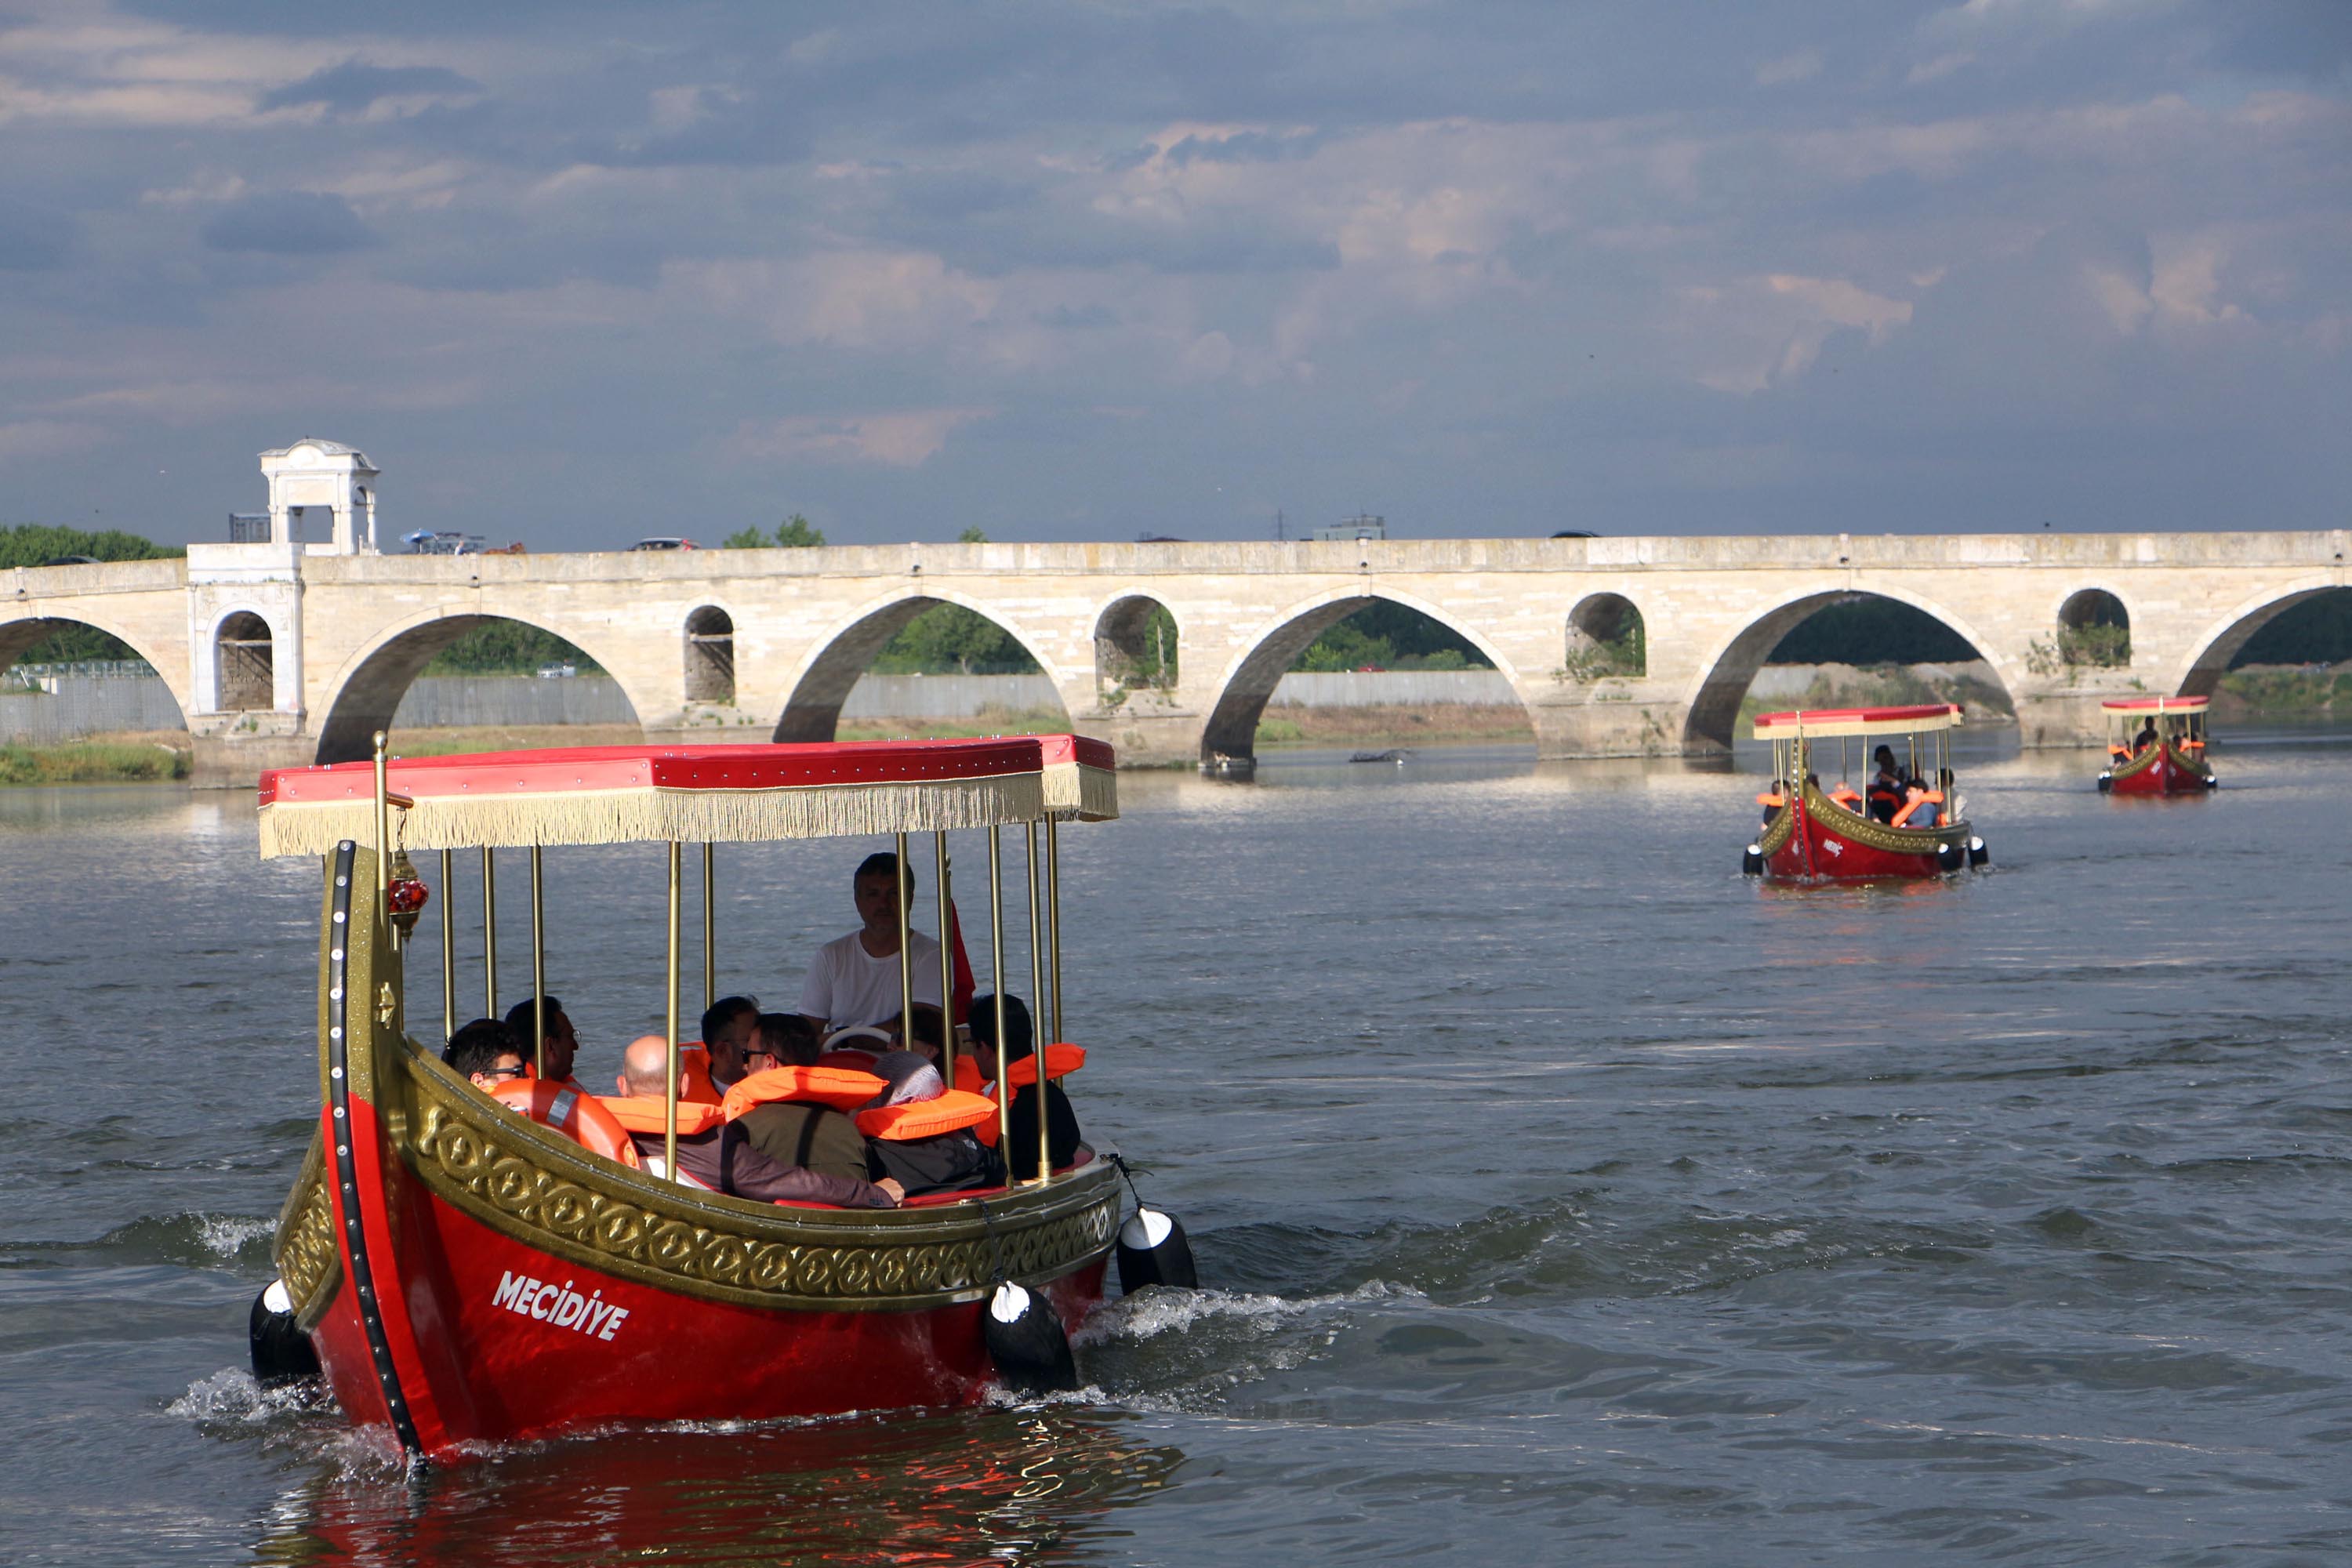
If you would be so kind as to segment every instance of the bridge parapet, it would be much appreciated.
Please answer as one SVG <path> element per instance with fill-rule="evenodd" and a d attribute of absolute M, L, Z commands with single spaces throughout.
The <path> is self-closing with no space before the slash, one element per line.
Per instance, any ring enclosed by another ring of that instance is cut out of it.
<path fill-rule="evenodd" d="M 18 569 L 0 577 L 0 658 L 12 658 L 62 622 L 84 622 L 119 635 L 172 682 L 211 779 L 239 782 L 265 764 L 357 756 L 433 655 L 488 617 L 512 618 L 567 637 L 614 675 L 648 735 L 704 742 L 828 736 L 847 688 L 894 631 L 930 603 L 962 604 L 1002 625 L 1037 658 L 1076 728 L 1113 740 L 1133 762 L 1248 755 L 1263 704 L 1294 656 L 1324 628 L 1376 597 L 1409 605 L 1455 627 L 1512 683 L 1546 756 L 1689 753 L 1726 746 L 1751 676 L 1788 630 L 1823 605 L 1856 595 L 1882 595 L 1934 616 L 1976 647 L 2017 707 L 2025 744 L 2076 744 L 2098 739 L 2097 699 L 2119 690 L 2205 690 L 2252 631 L 2291 602 L 2346 585 L 2346 531 L 2336 531 L 2163 534 L 1852 535 L 899 545 L 507 556 L 331 554 L 279 543 L 192 546 L 188 560 Z M 2074 665 L 2052 655 L 2068 605 L 2086 595 L 2109 595 L 2129 624 L 2127 667 Z M 1118 648 L 1151 605 L 1165 609 L 1177 630 L 1173 685 L 1128 688 Z M 1637 624 L 1641 667 L 1622 669 L 1594 650 Z M 727 676 L 717 698 L 710 684 L 712 626 L 723 626 Z"/>

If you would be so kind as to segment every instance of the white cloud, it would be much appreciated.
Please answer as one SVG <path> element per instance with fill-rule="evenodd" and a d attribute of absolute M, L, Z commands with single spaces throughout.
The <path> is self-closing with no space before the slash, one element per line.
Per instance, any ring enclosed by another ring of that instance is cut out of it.
<path fill-rule="evenodd" d="M 919 467 L 943 448 L 950 433 L 962 426 L 992 416 L 997 411 L 988 407 L 950 407 L 858 415 L 790 416 L 764 423 L 748 423 L 738 430 L 730 444 L 737 455 L 749 458 L 818 464 L 866 463 L 908 468 Z"/>
<path fill-rule="evenodd" d="M 0 424 L 0 466 L 31 459 L 58 457 L 89 450 L 104 439 L 106 433 L 101 427 L 86 423 L 51 420 L 31 420 Z"/>
<path fill-rule="evenodd" d="M 1824 65 L 1819 50 L 1807 48 L 1764 62 L 1756 68 L 1752 79 L 1756 86 L 1766 87 L 1787 85 L 1806 80 L 1819 74 Z"/>
<path fill-rule="evenodd" d="M 1828 340 L 1841 330 L 1861 330 L 1869 347 L 1880 346 L 1894 330 L 1911 321 L 1915 309 L 1910 302 L 1877 295 L 1846 279 L 1776 273 L 1719 287 L 1685 289 L 1674 328 L 1690 347 L 1689 374 L 1700 384 L 1717 391 L 1747 395 L 1801 376 L 1814 364 Z"/>

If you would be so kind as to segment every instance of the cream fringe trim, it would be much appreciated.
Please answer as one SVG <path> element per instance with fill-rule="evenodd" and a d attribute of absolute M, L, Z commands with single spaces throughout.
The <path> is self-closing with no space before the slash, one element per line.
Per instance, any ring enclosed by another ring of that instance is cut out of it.
<path fill-rule="evenodd" d="M 1043 781 L 1036 773 L 965 780 L 814 785 L 762 790 L 663 790 L 648 788 L 490 796 L 429 796 L 393 815 L 395 845 L 409 850 L 644 842 L 741 842 L 940 831 L 1036 821 L 1047 815 Z M 259 834 L 262 857 L 328 854 L 342 838 L 371 846 L 374 836 L 374 802 L 364 798 L 310 804 L 275 803 L 260 808 Z M 1080 810 L 1094 792 L 1081 785 Z"/>
<path fill-rule="evenodd" d="M 1075 763 L 1048 764 L 1045 769 L 1044 797 L 1047 814 L 1058 819 L 1114 820 L 1118 816 L 1116 778 L 1113 773 Z"/>

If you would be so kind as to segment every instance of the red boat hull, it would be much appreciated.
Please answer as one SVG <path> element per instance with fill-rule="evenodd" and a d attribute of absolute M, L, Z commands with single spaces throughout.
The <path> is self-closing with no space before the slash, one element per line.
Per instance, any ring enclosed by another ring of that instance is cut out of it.
<path fill-rule="evenodd" d="M 621 1423 L 801 1416 L 886 1408 L 967 1405 L 978 1400 L 992 1374 L 975 1300 L 922 1310 L 778 1310 L 698 1299 L 566 1261 L 482 1223 L 412 1180 L 398 1181 L 389 1227 L 397 1237 L 400 1289 L 382 1302 L 401 1393 L 424 1454 L 443 1460 L 483 1446 Z M 390 1428 L 394 1424 L 349 1276 L 311 1332 L 328 1384 L 356 1424 Z M 1101 1256 L 1040 1289 L 1072 1331 L 1101 1297 L 1107 1259 Z M 374 1118 L 355 1105 L 359 1137 L 367 1140 Z"/>
<path fill-rule="evenodd" d="M 2139 758 L 2121 759 L 2108 778 L 2108 793 L 2129 795 L 2154 795 L 2176 794 L 2203 794 L 2209 787 L 2207 772 L 2187 759 L 2168 744 L 2154 747 L 2152 758 L 2142 763 Z"/>
<path fill-rule="evenodd" d="M 440 1318 L 440 1342 L 424 1379 L 403 1379 L 402 1389 L 426 1457 L 444 1460 L 489 1445 L 625 1423 L 782 1417 L 976 1403 L 992 1376 L 975 1302 L 927 1311 L 780 1312 L 696 1300 L 567 1263 L 514 1241 L 424 1194 L 413 1217 L 436 1230 L 440 1267 L 415 1270 L 407 1288 L 411 1318 Z M 311 1333 L 328 1384 L 355 1423 L 386 1429 L 391 1424 L 355 1302 L 344 1289 Z M 1101 1259 L 1043 1289 L 1071 1331 L 1101 1297 L 1107 1260 Z M 549 1321 L 560 1301 L 586 1297 L 606 1320 L 625 1312 L 610 1339 Z M 549 1318 L 495 1305 L 504 1279 L 544 1281 L 538 1294 Z"/>
<path fill-rule="evenodd" d="M 1966 825 L 1955 826 L 1938 840 L 1923 841 L 1920 849 L 1896 849 L 1864 840 L 1858 833 L 1875 838 L 1890 836 L 1888 831 L 1835 805 L 1820 807 L 1801 795 L 1782 809 L 1794 815 L 1789 830 L 1763 859 L 1766 876 L 1781 879 L 1867 881 L 1927 879 L 1947 874 L 1939 856 L 1941 842 L 1966 843 Z"/>

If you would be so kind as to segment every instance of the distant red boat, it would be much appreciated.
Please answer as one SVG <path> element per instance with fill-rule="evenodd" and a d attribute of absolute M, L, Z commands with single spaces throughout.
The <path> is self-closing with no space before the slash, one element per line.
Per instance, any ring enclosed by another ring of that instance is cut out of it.
<path fill-rule="evenodd" d="M 2207 721 L 2210 699 L 2202 696 L 2133 698 L 2105 700 L 2101 704 L 2108 727 L 2109 764 L 2097 777 L 2101 793 L 2132 795 L 2201 794 L 2217 786 L 2218 780 L 2207 759 Z"/>
<path fill-rule="evenodd" d="M 1990 851 L 1967 821 L 1949 765 L 1945 734 L 1962 720 L 1958 704 L 1943 703 L 1914 706 L 1780 712 L 1759 717 L 1753 733 L 1773 743 L 1773 785 L 1758 799 L 1766 811 L 1763 832 L 1746 850 L 1742 868 L 1748 874 L 1785 879 L 1861 881 L 1928 879 L 1986 864 Z M 1893 751 L 1897 773 L 1908 789 L 1874 781 L 1859 791 L 1851 784 L 1849 742 L 1865 742 L 1860 759 L 1868 765 L 1876 748 Z M 1823 786 L 1815 770 L 1827 756 L 1826 741 L 1837 741 L 1838 783 Z"/>
<path fill-rule="evenodd" d="M 1060 1028 L 1056 823 L 1117 816 L 1111 748 L 1081 737 L 1048 736 L 968 742 L 554 750 L 279 770 L 261 781 L 262 853 L 323 858 L 318 1039 L 320 1126 L 280 1216 L 274 1251 L 281 1277 L 256 1307 L 257 1365 L 265 1326 L 297 1347 L 306 1340 L 352 1422 L 385 1430 L 409 1453 L 446 1461 L 492 1444 L 622 1422 L 757 1418 L 974 1401 L 1003 1368 L 982 1314 L 1008 1321 L 999 1280 L 1024 1287 L 1068 1329 L 1099 1299 L 1122 1207 L 1115 1168 L 1087 1154 L 1039 1179 L 875 1210 L 756 1203 L 662 1176 L 622 1138 L 600 1143 L 581 1129 L 614 1113 L 595 1097 L 561 1087 L 543 1114 L 477 1089 L 412 1035 L 405 973 L 425 889 L 405 851 L 441 849 L 441 1026 L 457 1017 L 448 879 L 452 848 L 527 847 L 532 858 L 533 971 L 540 969 L 539 847 L 649 841 L 668 849 L 667 932 L 648 931 L 648 1004 L 667 988 L 671 1089 L 656 1105 L 673 1137 L 680 1106 L 680 851 L 687 845 L 856 835 L 894 837 L 904 866 L 911 833 L 940 835 L 934 863 L 944 869 L 949 829 L 984 836 L 995 992 L 1006 991 L 998 830 L 1019 826 L 1029 843 L 1025 980 L 1049 1041 Z M 901 962 L 901 1000 L 912 1037 L 911 971 Z"/>

